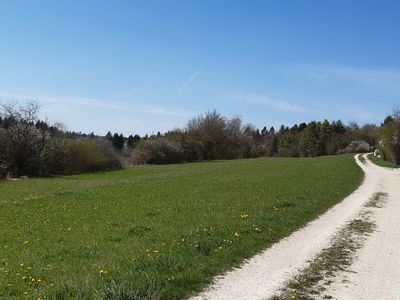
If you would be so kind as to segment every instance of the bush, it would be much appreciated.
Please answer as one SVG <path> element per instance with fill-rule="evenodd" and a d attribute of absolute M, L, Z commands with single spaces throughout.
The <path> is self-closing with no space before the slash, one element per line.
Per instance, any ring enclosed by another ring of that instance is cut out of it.
<path fill-rule="evenodd" d="M 205 153 L 206 150 L 204 145 L 201 141 L 195 140 L 193 140 L 189 138 L 183 142 L 183 152 L 184 160 L 187 161 L 200 161 L 204 159 Z"/>
<path fill-rule="evenodd" d="M 391 116 L 386 119 L 381 130 L 381 137 L 382 139 L 380 144 L 380 148 L 383 158 L 396 164 L 400 164 L 400 111 L 397 111 Z"/>
<path fill-rule="evenodd" d="M 120 161 L 118 159 L 117 155 L 113 152 L 112 147 L 108 142 L 97 142 L 87 139 L 70 139 L 60 138 L 52 140 L 52 141 L 45 150 L 46 160 L 45 170 L 46 174 L 71 174 L 94 171 L 101 171 L 117 169 L 121 167 Z"/>
<path fill-rule="evenodd" d="M 132 153 L 132 162 L 135 164 L 142 164 L 146 163 L 157 164 L 178 163 L 183 161 L 184 155 L 181 144 L 174 141 L 168 138 L 162 137 L 156 137 L 149 139 L 140 141 L 137 146 Z"/>
<path fill-rule="evenodd" d="M 346 153 L 364 153 L 369 152 L 373 150 L 373 147 L 365 141 L 352 141 L 344 150 L 343 152 Z"/>

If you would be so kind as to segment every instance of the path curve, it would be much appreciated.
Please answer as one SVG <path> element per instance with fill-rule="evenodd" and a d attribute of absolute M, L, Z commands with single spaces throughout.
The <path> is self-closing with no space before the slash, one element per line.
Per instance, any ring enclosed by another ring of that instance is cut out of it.
<path fill-rule="evenodd" d="M 361 185 L 349 196 L 322 215 L 299 230 L 246 261 L 242 266 L 214 279 L 214 283 L 203 292 L 191 298 L 193 300 L 202 300 L 267 299 L 275 294 L 290 279 L 302 269 L 325 248 L 329 246 L 332 236 L 336 233 L 349 221 L 356 217 L 370 197 L 377 192 L 384 191 L 389 193 L 389 200 L 399 200 L 400 184 L 400 174 L 399 170 L 386 169 L 375 165 L 369 161 L 361 162 L 356 154 L 355 158 L 357 163 L 364 170 L 365 178 Z M 332 286 L 333 294 L 340 297 L 344 294 L 339 282 L 336 286 Z M 400 248 L 387 250 L 396 256 L 398 263 Z M 397 217 L 400 216 L 400 200 L 395 205 Z M 356 294 L 361 292 L 363 284 L 360 279 Z M 372 299 L 376 298 L 351 297 L 345 299 Z M 400 270 L 392 272 L 397 275 L 397 281 L 400 277 Z M 400 234 L 400 225 L 395 233 Z M 399 298 L 387 298 L 390 299 L 400 299 L 400 294 L 397 294 Z M 369 268 L 366 272 L 372 272 Z M 389 290 L 394 287 L 386 287 Z M 387 236 L 380 239 L 390 238 Z M 386 262 L 390 265 L 390 260 Z M 350 290 L 351 284 L 348 284 Z"/>

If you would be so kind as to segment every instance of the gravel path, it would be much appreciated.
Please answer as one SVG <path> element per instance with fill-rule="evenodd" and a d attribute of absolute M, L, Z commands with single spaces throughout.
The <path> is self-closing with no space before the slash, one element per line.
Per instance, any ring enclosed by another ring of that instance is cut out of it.
<path fill-rule="evenodd" d="M 351 272 L 343 272 L 337 275 L 334 281 L 325 292 L 335 299 L 378 299 L 382 300 L 391 299 L 400 299 L 400 169 L 388 169 L 379 167 L 369 162 L 367 165 L 367 176 L 371 176 L 376 177 L 379 191 L 388 193 L 388 197 L 381 207 L 375 208 L 372 218 L 376 225 L 376 229 L 374 233 L 367 238 L 363 247 L 358 251 L 356 260 L 350 268 Z"/>
<path fill-rule="evenodd" d="M 363 248 L 358 251 L 360 257 L 355 262 L 351 269 L 358 273 L 347 273 L 339 274 L 329 288 L 328 294 L 338 299 L 400 299 L 400 200 L 400 171 L 378 167 L 369 161 L 361 162 L 356 155 L 356 162 L 365 171 L 365 179 L 358 189 L 320 217 L 244 263 L 241 267 L 216 278 L 213 284 L 200 294 L 192 298 L 192 300 L 215 299 L 242 299 L 267 299 L 273 296 L 291 279 L 307 266 L 325 248 L 329 246 L 333 236 L 350 221 L 357 217 L 371 197 L 378 192 L 385 192 L 389 194 L 383 208 L 376 208 L 377 212 L 374 216 L 378 230 L 371 235 Z"/>

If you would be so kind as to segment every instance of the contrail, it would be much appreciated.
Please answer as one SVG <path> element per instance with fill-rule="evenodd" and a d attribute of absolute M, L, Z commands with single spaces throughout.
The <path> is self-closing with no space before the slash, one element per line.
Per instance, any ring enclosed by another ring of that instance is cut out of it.
<path fill-rule="evenodd" d="M 180 88 L 178 92 L 178 95 L 180 95 L 186 87 L 188 87 L 191 83 L 202 71 L 202 69 L 200 69 L 198 70 L 191 75 L 188 79 Z"/>

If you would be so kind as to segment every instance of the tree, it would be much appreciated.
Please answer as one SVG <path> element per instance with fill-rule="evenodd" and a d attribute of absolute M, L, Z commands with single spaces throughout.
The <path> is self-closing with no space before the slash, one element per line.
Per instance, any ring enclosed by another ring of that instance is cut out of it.
<path fill-rule="evenodd" d="M 133 134 L 129 135 L 127 141 L 127 145 L 129 148 L 133 148 L 134 144 L 134 139 L 132 135 Z"/>
<path fill-rule="evenodd" d="M 300 138 L 299 145 L 299 152 L 301 156 L 317 156 L 321 154 L 320 143 L 320 123 L 315 122 L 317 121 L 311 121 L 307 126 L 302 133 Z"/>
<path fill-rule="evenodd" d="M 383 156 L 383 158 L 396 164 L 400 164 L 400 110 L 395 110 L 390 118 L 386 118 L 383 126 L 381 132 L 381 136 L 382 140 L 381 149 Z"/>
<path fill-rule="evenodd" d="M 42 124 L 39 128 L 35 127 L 38 123 L 39 105 L 34 101 L 18 107 L 14 101 L 10 103 L 0 105 L 0 116 L 5 120 L 6 125 L 2 132 L 2 141 L 3 147 L 1 155 L 1 160 L 7 163 L 7 169 L 15 175 L 37 175 L 41 173 L 41 169 L 43 162 L 43 150 L 49 140 L 49 135 L 47 131 L 47 127 Z"/>
<path fill-rule="evenodd" d="M 270 136 L 271 135 L 275 135 L 275 130 L 273 126 L 272 126 L 269 131 Z"/>
<path fill-rule="evenodd" d="M 266 126 L 265 125 L 261 131 L 261 135 L 264 136 L 268 134 L 268 131 Z"/>
<path fill-rule="evenodd" d="M 123 134 L 114 133 L 114 134 L 111 141 L 114 148 L 118 150 L 122 150 L 124 146 L 124 139 Z"/>
<path fill-rule="evenodd" d="M 109 131 L 108 131 L 105 137 L 105 139 L 111 142 L 113 138 L 113 136 L 111 132 Z"/>
<path fill-rule="evenodd" d="M 298 155 L 298 139 L 297 128 L 286 132 L 281 136 L 279 140 L 278 151 L 279 156 L 293 157 L 297 157 Z"/>

